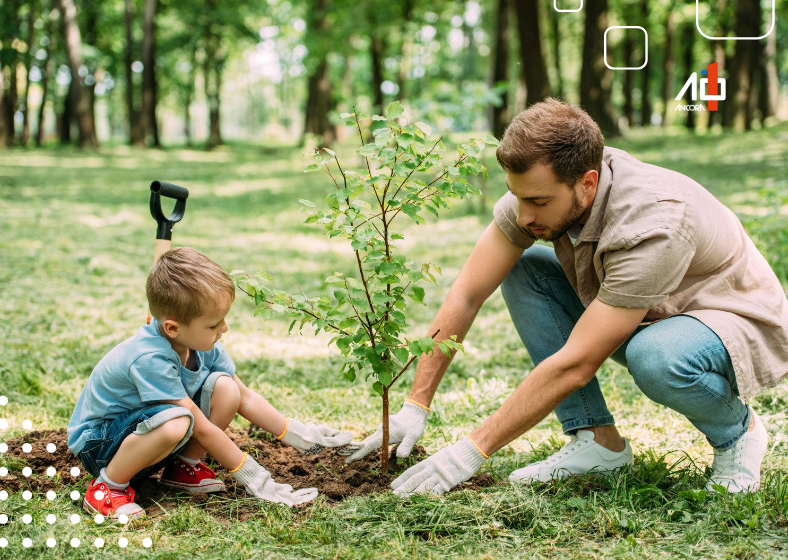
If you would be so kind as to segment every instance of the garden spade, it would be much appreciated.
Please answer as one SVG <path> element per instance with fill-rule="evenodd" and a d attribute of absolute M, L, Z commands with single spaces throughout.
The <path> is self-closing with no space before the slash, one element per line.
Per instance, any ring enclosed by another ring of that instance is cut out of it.
<path fill-rule="evenodd" d="M 157 230 L 153 263 L 155 264 L 162 255 L 171 248 L 172 227 L 184 217 L 186 201 L 189 194 L 186 188 L 162 181 L 153 181 L 150 186 L 151 193 L 150 204 L 151 215 L 157 222 Z M 176 199 L 175 208 L 169 216 L 164 215 L 161 205 L 161 197 Z M 147 324 L 152 320 L 148 311 Z"/>

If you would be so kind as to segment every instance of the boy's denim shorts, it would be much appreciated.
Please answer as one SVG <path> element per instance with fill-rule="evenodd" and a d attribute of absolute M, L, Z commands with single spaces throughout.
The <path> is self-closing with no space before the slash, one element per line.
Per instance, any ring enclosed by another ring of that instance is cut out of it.
<path fill-rule="evenodd" d="M 155 464 L 145 468 L 132 477 L 132 481 L 141 481 L 154 474 L 173 461 L 192 436 L 194 420 L 190 411 L 183 407 L 172 404 L 156 404 L 149 407 L 127 412 L 101 424 L 89 432 L 87 441 L 77 456 L 87 471 L 95 477 L 99 476 L 101 469 L 106 467 L 118 451 L 123 441 L 129 434 L 143 435 L 177 417 L 188 416 L 191 421 L 188 431 L 167 457 Z M 211 397 L 217 380 L 221 377 L 231 375 L 224 372 L 213 372 L 192 398 L 206 417 L 210 415 Z"/>

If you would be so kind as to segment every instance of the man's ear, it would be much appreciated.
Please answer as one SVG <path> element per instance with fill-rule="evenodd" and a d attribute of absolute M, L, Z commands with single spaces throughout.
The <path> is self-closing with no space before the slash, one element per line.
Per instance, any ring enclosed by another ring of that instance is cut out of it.
<path fill-rule="evenodd" d="M 587 201 L 593 200 L 596 193 L 598 182 L 599 173 L 595 170 L 588 170 L 580 179 L 582 194 L 582 198 Z"/>
<path fill-rule="evenodd" d="M 164 333 L 170 338 L 176 339 L 180 331 L 180 325 L 177 321 L 170 319 L 166 319 L 160 324 Z"/>

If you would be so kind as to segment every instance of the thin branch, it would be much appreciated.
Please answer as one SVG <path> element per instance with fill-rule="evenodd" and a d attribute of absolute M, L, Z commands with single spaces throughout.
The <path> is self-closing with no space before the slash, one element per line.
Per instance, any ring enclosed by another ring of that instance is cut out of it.
<path fill-rule="evenodd" d="M 396 375 L 392 380 L 390 384 L 386 387 L 387 389 L 391 387 L 408 368 L 412 362 L 418 357 L 414 355 L 408 361 L 402 369 Z M 434 339 L 440 331 L 440 328 L 430 337 Z"/>
<path fill-rule="evenodd" d="M 429 157 L 436 147 L 441 141 L 442 137 L 441 136 L 438 140 L 419 163 L 407 176 L 399 186 L 392 196 L 394 199 L 398 193 L 401 189 L 407 182 L 410 178 L 421 166 Z"/>

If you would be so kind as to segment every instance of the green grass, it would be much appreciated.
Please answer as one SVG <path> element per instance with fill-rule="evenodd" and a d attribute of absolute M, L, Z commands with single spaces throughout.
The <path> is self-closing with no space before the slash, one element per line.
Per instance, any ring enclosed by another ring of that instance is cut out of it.
<path fill-rule="evenodd" d="M 600 479 L 577 479 L 543 487 L 504 486 L 401 501 L 390 493 L 351 499 L 330 507 L 323 499 L 302 512 L 259 503 L 259 516 L 225 526 L 197 505 L 189 504 L 133 528 L 92 524 L 86 516 L 74 527 L 66 518 L 81 511 L 66 498 L 51 502 L 36 494 L 29 503 L 16 493 L 0 504 L 11 523 L 0 526 L 0 537 L 11 541 L 0 557 L 90 557 L 97 535 L 108 541 L 101 555 L 170 558 L 442 558 L 563 557 L 586 558 L 782 557 L 788 547 L 788 392 L 784 385 L 753 398 L 770 432 L 770 452 L 764 464 L 764 490 L 749 496 L 715 496 L 703 492 L 703 470 L 711 458 L 710 448 L 684 418 L 644 398 L 622 367 L 609 363 L 598 373 L 608 402 L 637 453 L 633 471 Z M 352 268 L 352 257 L 341 243 L 327 240 L 316 228 L 302 225 L 298 198 L 320 200 L 329 189 L 328 178 L 299 172 L 307 161 L 296 148 L 234 145 L 211 152 L 186 150 L 144 151 L 109 146 L 96 153 L 62 149 L 0 152 L 0 316 L 0 392 L 11 401 L 0 412 L 10 422 L 0 441 L 23 433 L 22 420 L 31 419 L 34 429 L 64 428 L 84 382 L 97 361 L 116 344 L 134 333 L 145 318 L 144 280 L 152 259 L 155 224 L 148 212 L 149 182 L 155 178 L 182 184 L 191 190 L 185 220 L 174 228 L 174 245 L 192 245 L 228 269 L 267 270 L 280 288 L 315 294 L 330 271 Z M 308 332 L 287 336 L 287 323 L 254 319 L 250 302 L 239 296 L 228 318 L 231 330 L 223 337 L 244 381 L 262 393 L 284 413 L 366 434 L 378 423 L 379 401 L 361 381 L 349 386 L 340 378 L 338 354 Z M 760 214 L 759 188 L 783 184 L 788 168 L 788 126 L 744 135 L 688 136 L 680 132 L 648 131 L 614 143 L 646 161 L 681 171 L 696 179 L 743 216 Z M 430 453 L 465 434 L 498 407 L 531 367 L 498 291 L 482 309 L 468 337 L 465 354 L 454 361 L 441 386 L 422 442 Z M 483 212 L 477 202 L 460 204 L 442 221 L 405 229 L 404 247 L 414 259 L 433 262 L 444 269 L 437 288 L 427 289 L 427 306 L 411 310 L 412 333 L 423 334 L 479 234 L 491 220 L 491 205 L 506 189 L 490 153 L 489 199 Z M 502 481 L 515 468 L 551 453 L 564 443 L 553 415 L 503 450 L 483 469 Z M 391 395 L 396 409 L 408 389 L 412 373 Z M 31 525 L 20 523 L 21 512 L 33 510 Z M 0 464 L 13 472 L 21 467 L 0 456 Z M 125 551 L 115 544 L 122 533 L 131 543 Z M 51 536 L 60 542 L 53 551 L 42 543 Z M 77 536 L 83 544 L 73 550 L 66 542 Z M 59 519 L 53 526 L 43 520 L 50 511 Z M 23 537 L 34 539 L 33 548 L 21 549 Z M 140 547 L 145 536 L 154 540 L 150 550 Z"/>

